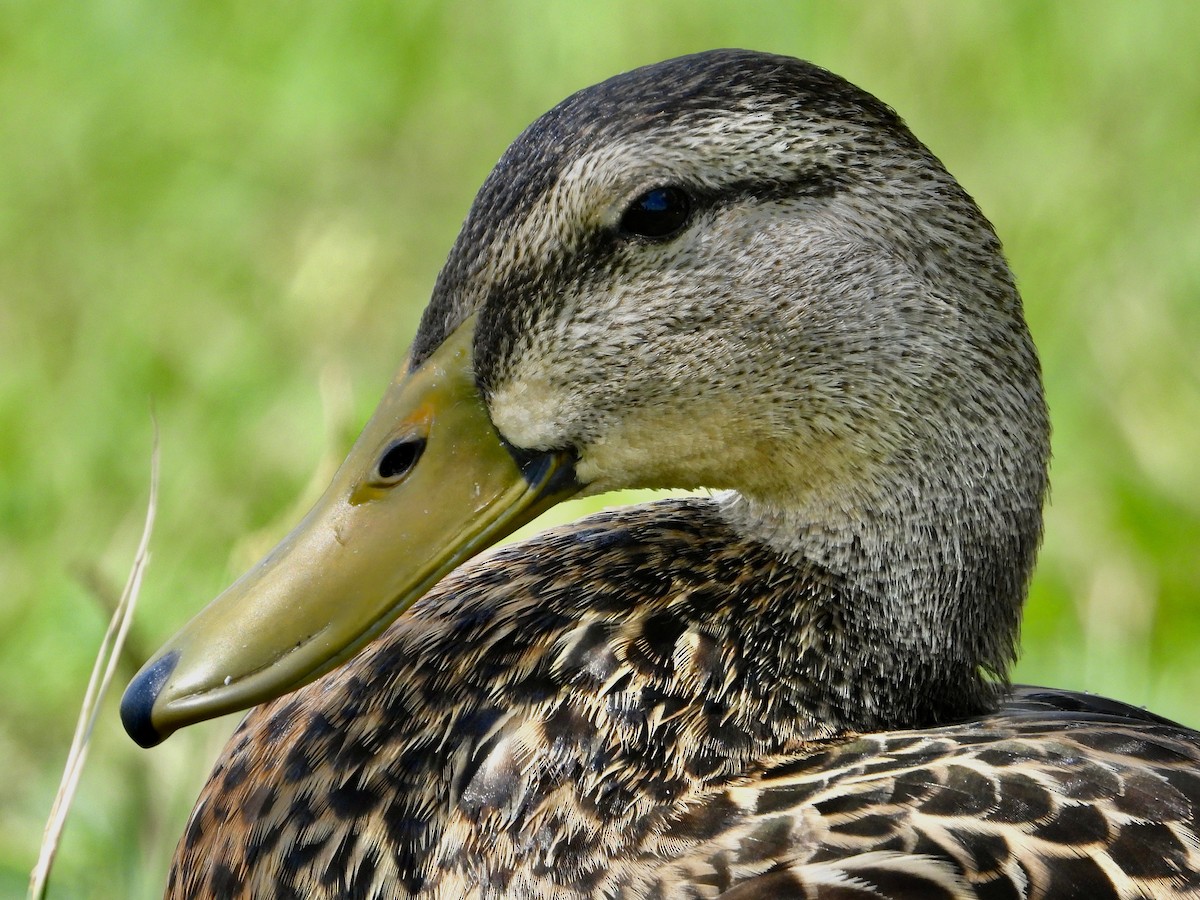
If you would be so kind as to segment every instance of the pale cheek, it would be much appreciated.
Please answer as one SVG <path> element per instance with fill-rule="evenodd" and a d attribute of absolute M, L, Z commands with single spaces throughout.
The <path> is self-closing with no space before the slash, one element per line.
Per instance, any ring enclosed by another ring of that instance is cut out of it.
<path fill-rule="evenodd" d="M 721 489 L 739 486 L 764 464 L 764 455 L 759 453 L 753 440 L 747 440 L 741 424 L 725 416 L 666 414 L 660 413 L 652 418 L 633 414 L 615 425 L 608 433 L 584 447 L 576 468 L 579 478 L 595 492 L 626 488 Z M 742 440 L 730 441 L 730 434 L 740 432 Z"/>
<path fill-rule="evenodd" d="M 562 445 L 562 423 L 570 420 L 570 413 L 561 391 L 553 391 L 546 380 L 530 378 L 513 383 L 494 394 L 489 405 L 489 412 L 493 423 L 503 437 L 516 446 L 531 450 L 552 448 Z"/>

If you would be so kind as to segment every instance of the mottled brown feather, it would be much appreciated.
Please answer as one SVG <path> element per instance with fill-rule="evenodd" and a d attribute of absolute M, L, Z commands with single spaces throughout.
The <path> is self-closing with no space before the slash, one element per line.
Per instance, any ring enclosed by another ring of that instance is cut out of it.
<path fill-rule="evenodd" d="M 939 727 L 857 734 L 829 718 L 827 677 L 798 645 L 782 658 L 777 634 L 804 632 L 804 620 L 837 600 L 819 574 L 786 567 L 768 551 L 733 545 L 711 501 L 682 500 L 602 514 L 497 553 L 448 579 L 358 659 L 313 685 L 253 712 L 235 736 L 197 805 L 172 869 L 171 897 L 869 897 L 1172 898 L 1200 893 L 1200 740 L 1195 733 L 1114 701 L 1040 689 L 1022 689 L 997 712 Z"/>

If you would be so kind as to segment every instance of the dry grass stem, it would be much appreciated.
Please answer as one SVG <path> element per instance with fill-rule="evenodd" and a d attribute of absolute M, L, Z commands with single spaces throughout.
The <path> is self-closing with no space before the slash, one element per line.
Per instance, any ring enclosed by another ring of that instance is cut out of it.
<path fill-rule="evenodd" d="M 31 873 L 28 900 L 43 900 L 51 870 L 72 801 L 76 792 L 99 711 L 119 662 L 122 649 L 131 624 L 144 573 L 149 561 L 148 545 L 152 533 L 157 503 L 159 471 L 159 456 L 157 426 L 155 424 L 151 463 L 150 488 L 143 530 L 127 581 L 112 616 L 98 652 L 77 721 L 74 735 L 61 780 L 44 833 L 37 862 Z"/>

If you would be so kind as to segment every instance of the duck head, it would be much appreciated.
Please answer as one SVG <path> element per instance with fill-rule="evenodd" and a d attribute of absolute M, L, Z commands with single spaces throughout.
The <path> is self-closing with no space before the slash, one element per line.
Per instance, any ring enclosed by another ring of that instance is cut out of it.
<path fill-rule="evenodd" d="M 1001 677 L 1012 656 L 1019 612 L 1040 535 L 1049 432 L 1037 361 L 1012 278 L 993 230 L 966 193 L 887 106 L 836 76 L 799 60 L 743 51 L 714 51 L 639 69 L 573 95 L 534 123 L 512 144 L 481 188 L 433 291 L 408 359 L 323 498 L 289 537 L 176 635 L 131 683 L 122 703 L 123 722 L 136 741 L 149 746 L 189 723 L 257 704 L 307 683 L 353 655 L 456 566 L 564 497 L 634 487 L 722 489 L 724 513 L 739 534 L 790 557 L 809 559 L 862 586 L 916 654 L 949 654 Z"/>

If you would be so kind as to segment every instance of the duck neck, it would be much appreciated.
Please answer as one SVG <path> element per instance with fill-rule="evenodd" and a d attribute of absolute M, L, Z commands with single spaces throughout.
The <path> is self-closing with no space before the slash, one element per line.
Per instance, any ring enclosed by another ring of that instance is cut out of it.
<path fill-rule="evenodd" d="M 1040 498 L 1025 509 L 981 511 L 944 497 L 923 504 L 921 485 L 911 485 L 883 502 L 835 513 L 830 506 L 779 506 L 731 493 L 720 504 L 722 517 L 743 540 L 765 546 L 805 574 L 805 581 L 824 585 L 815 595 L 796 598 L 796 639 L 802 642 L 800 658 L 821 658 L 826 694 L 815 701 L 819 718 L 853 730 L 927 726 L 983 713 L 994 707 L 1007 684 L 1007 671 L 1015 657 L 1021 610 L 1041 533 Z"/>

